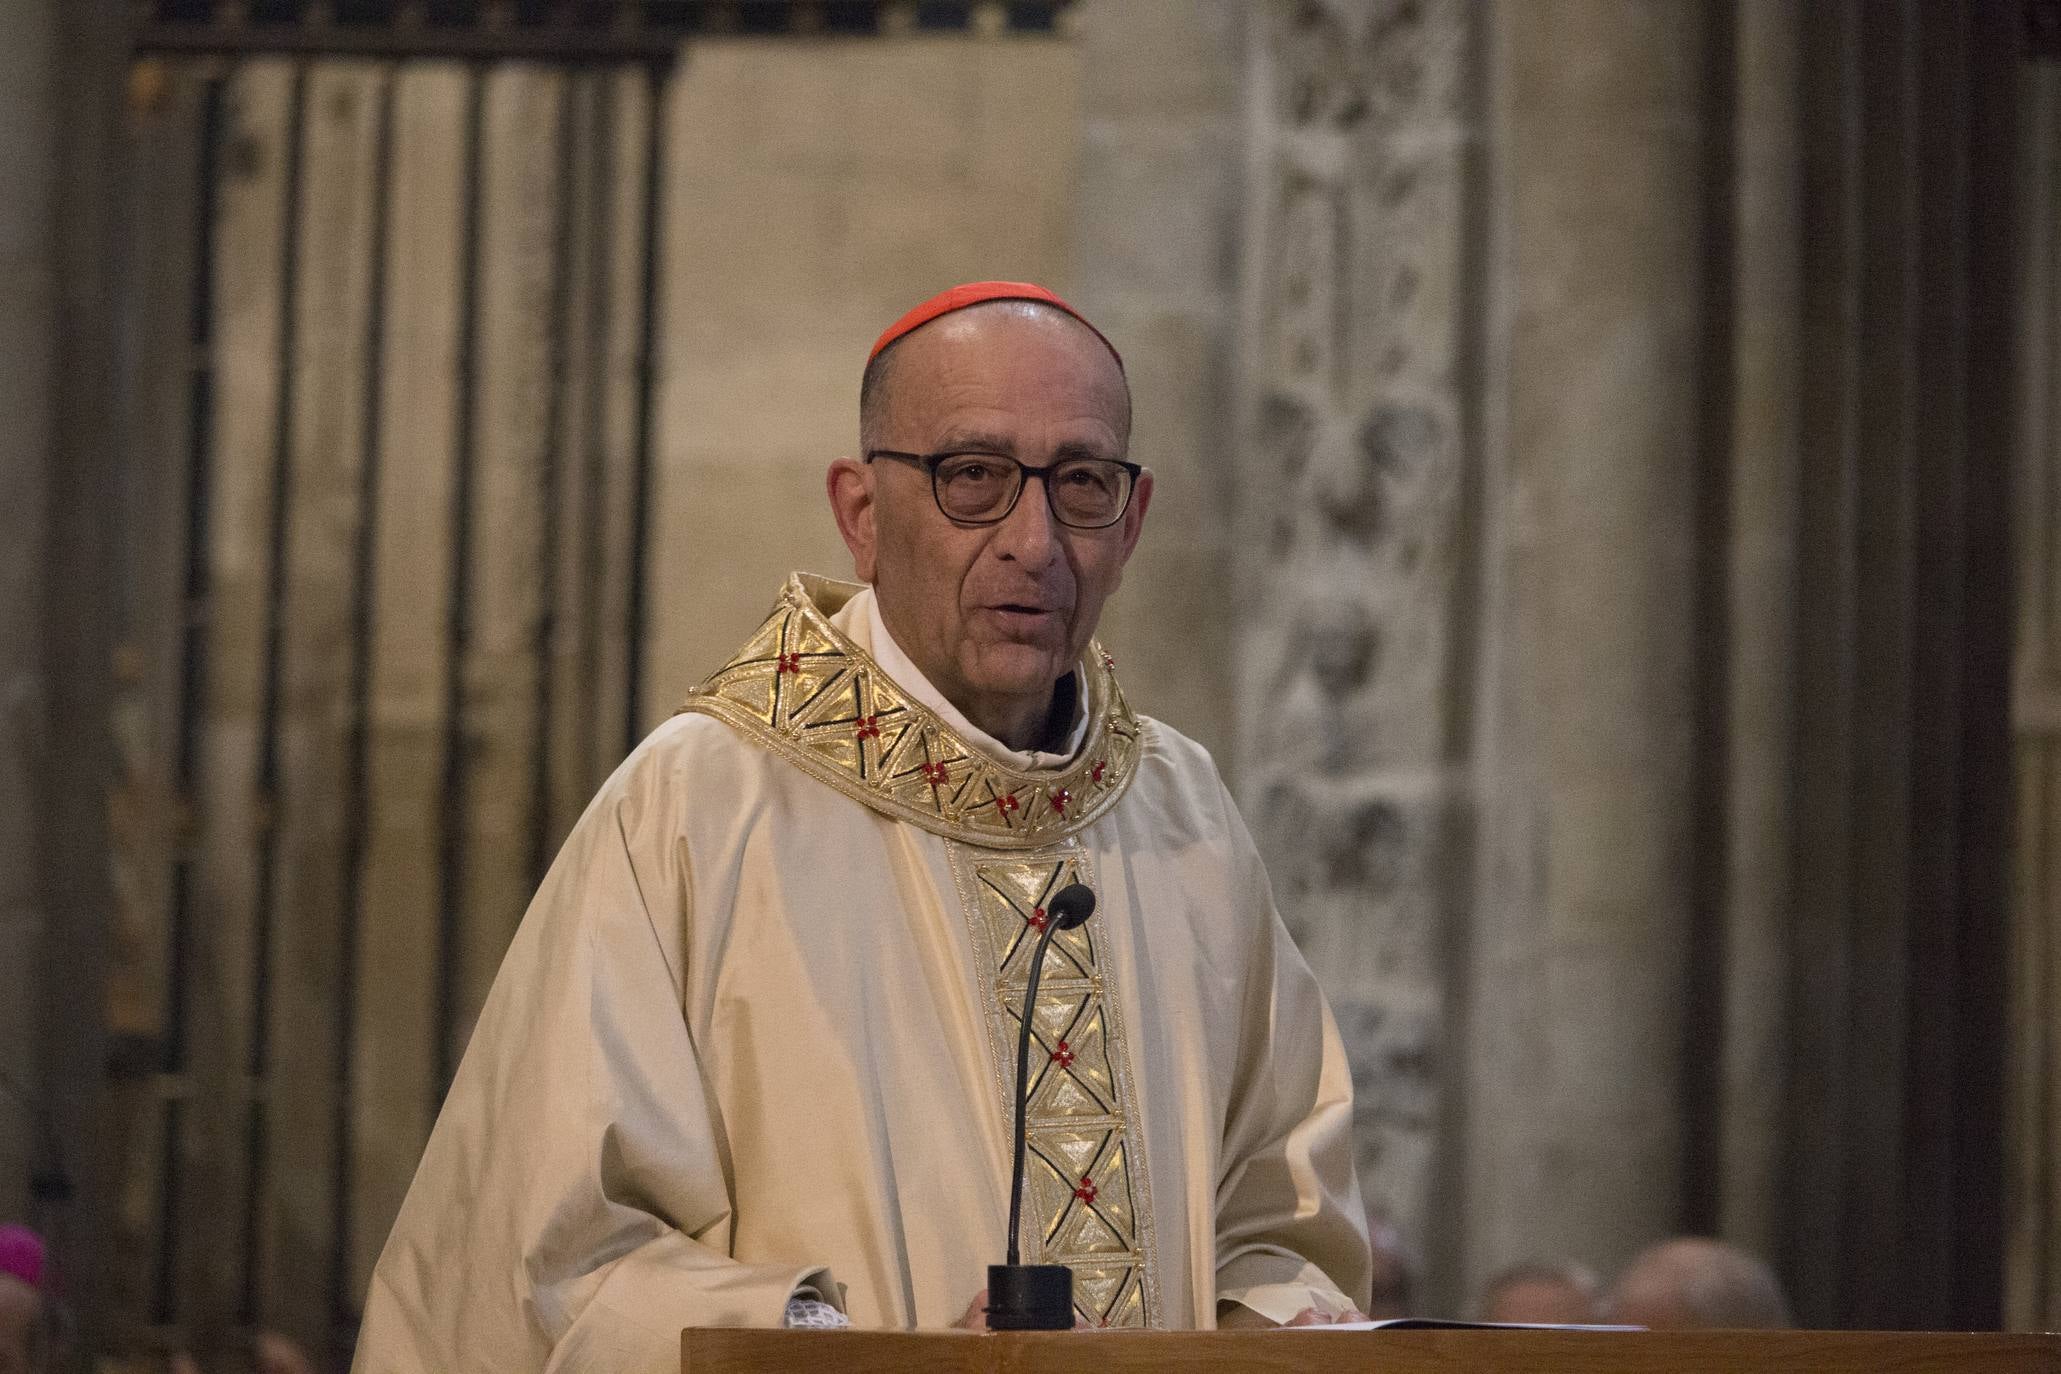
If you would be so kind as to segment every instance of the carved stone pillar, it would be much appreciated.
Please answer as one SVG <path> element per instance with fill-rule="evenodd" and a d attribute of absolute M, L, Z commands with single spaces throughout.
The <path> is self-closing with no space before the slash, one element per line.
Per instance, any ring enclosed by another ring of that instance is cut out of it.
<path fill-rule="evenodd" d="M 1472 150 L 1476 137 L 1473 60 L 1480 10 L 1475 0 L 1341 0 L 1254 6 L 1248 33 L 1248 206 L 1240 342 L 1242 457 L 1233 537 L 1239 553 L 1237 781 L 1287 921 L 1327 990 L 1354 1063 L 1360 1176 L 1370 1202 L 1439 1273 L 1449 1269 L 1451 1177 L 1443 1171 L 1453 934 L 1469 877 L 1472 596 L 1475 550 L 1470 469 L 1474 427 L 1467 400 L 1471 294 Z"/>
<path fill-rule="evenodd" d="M 1490 43 L 1492 252 L 1483 519 L 1485 586 L 1479 883 L 1470 935 L 1465 1154 L 1468 1291 L 1499 1267 L 1536 1255 L 1569 1255 L 1606 1271 L 1679 1222 L 1682 1172 L 1682 998 L 1691 910 L 1703 248 L 1703 0 L 1527 0 L 1495 6 Z"/>

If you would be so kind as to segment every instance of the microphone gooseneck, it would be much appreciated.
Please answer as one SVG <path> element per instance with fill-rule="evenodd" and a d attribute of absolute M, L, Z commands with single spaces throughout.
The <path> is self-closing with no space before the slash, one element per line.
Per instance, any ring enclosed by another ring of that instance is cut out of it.
<path fill-rule="evenodd" d="M 1027 1159 L 1027 1106 L 1030 1089 L 1028 1062 L 1037 992 L 1050 943 L 1057 931 L 1076 928 L 1092 915 L 1096 902 L 1095 894 L 1083 884 L 1075 883 L 1061 890 L 1050 903 L 1044 928 L 1039 934 L 1028 975 L 1021 1017 L 1017 1060 L 1011 1201 L 1006 1262 L 1012 1266 L 1020 1264 L 1020 1217 Z"/>
<path fill-rule="evenodd" d="M 1027 1109 L 1030 1092 L 1029 1055 L 1038 990 L 1049 945 L 1059 931 L 1077 928 L 1091 917 L 1097 901 L 1091 888 L 1072 882 L 1051 899 L 1031 959 L 1020 1017 L 1015 1099 L 1014 1142 L 1006 1264 L 989 1266 L 989 1327 L 996 1329 L 1069 1330 L 1073 1323 L 1070 1270 L 1064 1265 L 1023 1265 L 1020 1261 L 1021 1208 L 1027 1161 Z"/>

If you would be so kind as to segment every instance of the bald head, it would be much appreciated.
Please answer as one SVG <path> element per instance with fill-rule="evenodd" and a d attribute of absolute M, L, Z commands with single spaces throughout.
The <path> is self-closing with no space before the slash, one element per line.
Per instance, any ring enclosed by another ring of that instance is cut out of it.
<path fill-rule="evenodd" d="M 1075 340 L 1093 357 L 1106 361 L 1110 391 L 1120 410 L 1120 435 L 1127 444 L 1131 420 L 1131 401 L 1127 378 L 1109 344 L 1094 330 L 1064 311 L 1038 301 L 1009 299 L 984 302 L 943 315 L 901 337 L 870 359 L 862 375 L 859 410 L 861 450 L 886 446 L 886 430 L 899 387 L 905 384 L 920 386 L 929 381 L 930 369 L 924 365 L 955 348 L 980 346 L 988 324 L 1012 318 L 1032 327 Z M 916 367 L 903 367 L 904 358 L 915 358 Z"/>
<path fill-rule="evenodd" d="M 1605 1301 L 1610 1320 L 1661 1329 L 1784 1329 L 1794 1325 L 1789 1306 L 1770 1267 L 1757 1257 L 1724 1242 L 1701 1238 L 1678 1238 L 1658 1243 L 1637 1255 L 1620 1276 Z"/>

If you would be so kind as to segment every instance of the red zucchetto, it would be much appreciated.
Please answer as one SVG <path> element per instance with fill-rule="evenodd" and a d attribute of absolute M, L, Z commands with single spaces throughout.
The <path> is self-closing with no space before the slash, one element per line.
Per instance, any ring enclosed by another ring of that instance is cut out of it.
<path fill-rule="evenodd" d="M 1102 341 L 1122 368 L 1121 356 L 1103 333 L 1080 312 L 1054 293 L 1033 283 L 1002 281 L 983 281 L 954 286 L 929 298 L 900 317 L 881 334 L 868 355 L 868 365 L 887 348 L 912 331 L 948 313 L 990 301 L 1023 300 L 1046 304 L 1062 311 L 1082 323 Z"/>

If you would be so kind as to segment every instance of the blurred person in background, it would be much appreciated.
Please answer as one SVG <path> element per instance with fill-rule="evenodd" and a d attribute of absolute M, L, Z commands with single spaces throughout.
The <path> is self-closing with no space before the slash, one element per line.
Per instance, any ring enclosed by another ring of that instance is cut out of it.
<path fill-rule="evenodd" d="M 1593 1272 L 1572 1260 L 1528 1261 L 1502 1271 L 1485 1287 L 1479 1304 L 1482 1321 L 1527 1324 L 1588 1324 L 1600 1321 L 1601 1282 Z"/>
<path fill-rule="evenodd" d="M 1658 1243 L 1641 1252 L 1622 1272 L 1604 1300 L 1604 1313 L 1609 1321 L 1657 1329 L 1785 1329 L 1794 1325 L 1792 1310 L 1769 1264 L 1736 1246 L 1709 1238 L 1679 1237 Z"/>

